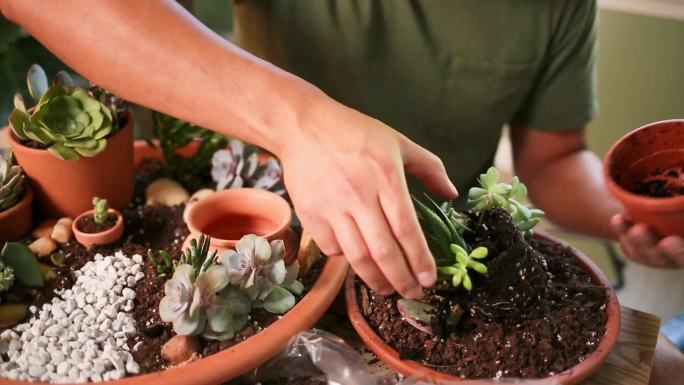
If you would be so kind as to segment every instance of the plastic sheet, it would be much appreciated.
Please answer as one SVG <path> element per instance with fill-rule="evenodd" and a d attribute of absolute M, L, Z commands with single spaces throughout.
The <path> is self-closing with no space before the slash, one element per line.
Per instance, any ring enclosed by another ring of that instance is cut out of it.
<path fill-rule="evenodd" d="M 278 356 L 256 370 L 252 375 L 254 381 L 266 383 L 285 378 L 306 378 L 319 379 L 323 383 L 329 385 L 469 385 L 507 383 L 515 383 L 533 385 L 561 385 L 557 382 L 546 380 L 532 380 L 504 379 L 493 381 L 472 380 L 436 383 L 423 378 L 403 378 L 393 373 L 376 373 L 364 360 L 357 350 L 350 346 L 337 336 L 325 331 L 317 329 L 312 329 L 298 334 L 292 338 L 287 348 Z"/>

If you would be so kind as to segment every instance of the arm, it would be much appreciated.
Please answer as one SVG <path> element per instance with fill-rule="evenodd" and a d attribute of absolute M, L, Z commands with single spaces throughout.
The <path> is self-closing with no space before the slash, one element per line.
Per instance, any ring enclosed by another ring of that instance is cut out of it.
<path fill-rule="evenodd" d="M 656 267 L 684 267 L 684 238 L 675 236 L 659 238 L 645 224 L 633 224 L 626 215 L 621 214 L 623 208 L 608 192 L 603 182 L 602 167 L 599 158 L 586 148 L 584 128 L 560 132 L 549 132 L 539 131 L 520 126 L 512 126 L 512 139 L 516 171 L 528 186 L 530 198 L 535 204 L 546 212 L 549 219 L 562 226 L 572 230 L 595 236 L 619 240 L 623 249 L 628 256 L 638 262 Z"/>
<path fill-rule="evenodd" d="M 386 293 L 396 290 L 407 296 L 418 296 L 421 285 L 431 285 L 437 277 L 434 264 L 419 226 L 408 194 L 404 171 L 416 174 L 433 191 L 453 199 L 457 194 L 438 158 L 382 123 L 337 103 L 310 84 L 242 50 L 214 34 L 172 0 L 129 0 L 107 1 L 73 0 L 57 1 L 43 0 L 0 0 L 0 9 L 7 18 L 21 25 L 59 57 L 90 80 L 129 100 L 225 134 L 262 146 L 279 157 L 283 165 L 286 185 L 300 218 L 325 253 L 332 255 L 344 253 L 356 271 L 375 290 Z"/>

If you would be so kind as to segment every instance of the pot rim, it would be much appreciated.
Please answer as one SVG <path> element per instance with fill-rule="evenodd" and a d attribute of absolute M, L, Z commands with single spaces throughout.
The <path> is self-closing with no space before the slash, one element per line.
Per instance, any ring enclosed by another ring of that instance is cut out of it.
<path fill-rule="evenodd" d="M 24 149 L 22 150 L 35 155 L 39 153 L 44 153 L 48 151 L 47 148 L 43 149 L 30 147 L 25 145 L 19 140 L 15 139 L 12 126 L 10 121 L 4 128 L 8 129 L 7 130 L 7 135 L 9 143 L 11 148 L 14 148 L 14 146 L 20 146 Z M 126 118 L 126 124 L 118 131 L 112 135 L 108 135 L 106 138 L 108 143 L 114 137 L 127 130 L 132 129 L 133 126 L 132 111 L 130 107 L 124 111 L 124 115 Z M 58 161 L 63 159 L 58 158 L 53 155 Z M 29 111 L 33 109 L 32 107 Z M 79 156 L 79 158 L 83 156 Z"/>
<path fill-rule="evenodd" d="M 109 207 L 108 212 L 116 215 L 116 222 L 112 227 L 100 232 L 94 233 L 90 233 L 84 232 L 78 229 L 77 223 L 85 217 L 94 213 L 94 209 L 91 209 L 82 213 L 75 218 L 72 223 L 72 230 L 74 234 L 79 234 L 80 237 L 87 239 L 101 238 L 112 234 L 118 231 L 123 225 L 123 217 L 121 213 L 117 210 Z"/>
<path fill-rule="evenodd" d="M 588 257 L 578 250 L 564 242 L 542 231 L 535 231 L 535 235 L 569 248 L 572 250 L 582 270 L 589 274 L 593 281 L 606 289 L 606 314 L 605 331 L 596 349 L 591 353 L 580 363 L 560 373 L 540 379 L 529 379 L 533 380 L 557 381 L 562 384 L 576 384 L 587 377 L 605 361 L 615 344 L 619 335 L 621 314 L 618 300 L 614 290 L 605 276 L 600 270 Z M 384 362 L 393 369 L 407 376 L 413 375 L 424 376 L 439 381 L 463 381 L 467 379 L 437 371 L 412 360 L 400 360 L 398 352 L 378 336 L 366 321 L 359 308 L 356 294 L 355 273 L 350 270 L 345 282 L 345 296 L 347 313 L 354 328 L 365 344 Z"/>
<path fill-rule="evenodd" d="M 190 235 L 195 235 L 203 233 L 196 225 L 197 220 L 196 216 L 201 214 L 202 208 L 217 200 L 226 200 L 235 199 L 241 196 L 256 197 L 262 197 L 269 200 L 280 207 L 283 215 L 278 217 L 274 222 L 276 225 L 275 229 L 266 234 L 256 234 L 261 237 L 271 239 L 282 233 L 290 226 L 292 218 L 292 211 L 287 201 L 279 195 L 267 190 L 252 188 L 235 188 L 218 191 L 197 201 L 188 208 L 187 220 L 186 224 L 190 232 Z M 210 242 L 218 246 L 229 247 L 235 244 L 240 239 L 225 239 L 214 237 L 209 234 L 206 234 L 212 237 Z M 268 215 L 269 218 L 274 218 L 274 215 Z"/>
<path fill-rule="evenodd" d="M 669 119 L 646 124 L 626 134 L 613 144 L 605 155 L 602 163 L 604 178 L 609 189 L 617 198 L 625 204 L 631 206 L 638 206 L 646 211 L 659 212 L 666 212 L 679 210 L 684 208 L 684 195 L 664 198 L 657 198 L 636 194 L 626 189 L 616 182 L 610 171 L 610 164 L 614 154 L 625 142 L 638 133 L 659 127 L 663 125 L 675 123 L 680 123 L 684 124 L 684 119 Z"/>
<path fill-rule="evenodd" d="M 18 212 L 28 205 L 31 205 L 34 195 L 33 191 L 29 184 L 27 179 L 25 179 L 24 184 L 24 193 L 22 199 L 16 203 L 10 208 L 0 212 L 0 220 L 11 217 Z"/>

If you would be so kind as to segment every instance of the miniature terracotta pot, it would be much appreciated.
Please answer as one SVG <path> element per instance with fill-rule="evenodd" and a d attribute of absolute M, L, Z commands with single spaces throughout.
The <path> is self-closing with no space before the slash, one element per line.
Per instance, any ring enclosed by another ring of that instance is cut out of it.
<path fill-rule="evenodd" d="M 265 238 L 269 240 L 284 239 L 286 252 L 285 262 L 289 263 L 293 261 L 297 253 L 298 242 L 296 236 L 290 226 L 292 215 L 291 208 L 285 199 L 274 193 L 263 189 L 245 188 L 238 188 L 219 191 L 203 198 L 196 202 L 187 210 L 187 225 L 190 232 L 184 243 L 184 248 L 188 246 L 191 239 L 198 239 L 201 233 L 210 236 L 210 249 L 220 252 L 229 249 L 233 249 L 242 236 L 249 234 L 254 234 Z"/>
<path fill-rule="evenodd" d="M 30 230 L 32 222 L 32 209 L 31 205 L 33 200 L 33 191 L 26 183 L 23 198 L 7 210 L 0 212 L 0 241 L 9 241 L 17 239 L 26 234 Z"/>
<path fill-rule="evenodd" d="M 601 366 L 617 341 L 620 325 L 620 310 L 617 297 L 610 283 L 596 265 L 585 255 L 561 241 L 540 231 L 536 231 L 535 234 L 545 239 L 571 248 L 581 269 L 587 273 L 595 283 L 605 288 L 607 293 L 606 306 L 606 328 L 605 333 L 595 351 L 590 354 L 580 363 L 565 371 L 544 379 L 567 385 L 578 384 Z M 375 332 L 366 321 L 360 310 L 355 282 L 356 276 L 352 270 L 347 277 L 345 285 L 345 295 L 347 312 L 353 326 L 363 341 L 377 357 L 391 368 L 404 375 L 431 380 L 437 383 L 443 382 L 447 383 L 464 380 L 463 378 L 446 374 L 424 366 L 414 360 L 402 360 L 398 352 L 389 345 L 379 336 Z"/>
<path fill-rule="evenodd" d="M 631 132 L 623 137 L 613 145 L 606 155 L 603 163 L 605 180 L 609 190 L 625 207 L 635 222 L 647 224 L 653 228 L 661 235 L 684 235 L 684 195 L 664 198 L 650 197 L 636 194 L 631 191 L 634 185 L 652 174 L 676 167 L 684 176 L 684 119 L 677 119 L 658 122 L 649 124 Z"/>
<path fill-rule="evenodd" d="M 106 150 L 93 157 L 81 157 L 75 161 L 61 160 L 47 150 L 28 147 L 20 143 L 12 134 L 12 130 L 8 130 L 9 141 L 18 163 L 22 167 L 34 190 L 36 201 L 40 212 L 47 217 L 75 217 L 92 206 L 92 197 L 106 198 L 112 208 L 120 209 L 129 203 L 133 195 L 133 121 L 130 111 L 127 114 L 127 124 L 122 130 L 108 138 Z"/>
<path fill-rule="evenodd" d="M 95 245 L 107 245 L 116 242 L 122 236 L 124 228 L 122 214 L 116 210 L 109 208 L 109 212 L 116 215 L 116 221 L 114 226 L 104 231 L 96 233 L 87 233 L 78 229 L 78 222 L 85 217 L 93 215 L 94 211 L 91 209 L 78 216 L 72 223 L 72 230 L 77 241 L 87 249 L 89 249 Z"/>

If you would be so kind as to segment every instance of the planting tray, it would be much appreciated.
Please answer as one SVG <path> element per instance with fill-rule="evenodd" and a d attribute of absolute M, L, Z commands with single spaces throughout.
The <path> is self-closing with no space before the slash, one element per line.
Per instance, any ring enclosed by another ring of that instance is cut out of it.
<path fill-rule="evenodd" d="M 656 316 L 629 308 L 621 306 L 621 321 L 620 332 L 615 346 L 602 366 L 587 379 L 580 384 L 584 385 L 647 385 L 649 381 L 661 320 Z M 346 340 L 352 346 L 363 352 L 363 358 L 377 376 L 384 377 L 398 375 L 366 348 L 349 322 L 343 299 L 339 298 L 334 305 L 318 323 L 317 327 L 335 334 Z"/>

